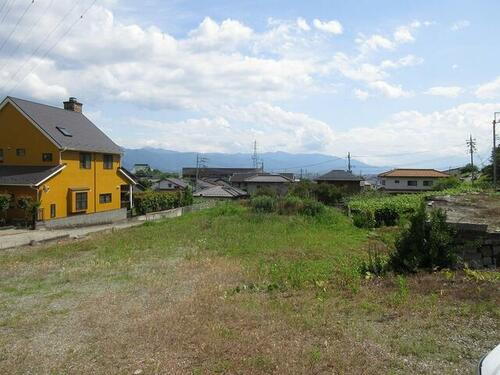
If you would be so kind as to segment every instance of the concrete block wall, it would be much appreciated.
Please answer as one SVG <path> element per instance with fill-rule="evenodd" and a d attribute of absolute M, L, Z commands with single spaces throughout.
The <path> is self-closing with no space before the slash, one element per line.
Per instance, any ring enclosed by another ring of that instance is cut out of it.
<path fill-rule="evenodd" d="M 127 208 L 121 208 L 123 209 L 114 210 L 82 215 L 76 215 L 58 219 L 49 220 L 41 223 L 37 223 L 37 227 L 44 227 L 48 229 L 54 229 L 75 227 L 96 225 L 109 224 L 125 220 L 127 219 Z"/>

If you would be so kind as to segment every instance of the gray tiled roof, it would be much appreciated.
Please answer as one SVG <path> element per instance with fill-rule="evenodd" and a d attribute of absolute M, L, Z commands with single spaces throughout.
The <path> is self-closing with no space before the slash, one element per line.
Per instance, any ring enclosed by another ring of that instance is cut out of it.
<path fill-rule="evenodd" d="M 63 165 L 53 166 L 4 166 L 0 165 L 0 185 L 7 185 L 22 186 L 37 185 L 45 179 L 55 173 L 56 173 L 64 167 Z"/>
<path fill-rule="evenodd" d="M 188 184 L 181 180 L 176 178 L 166 178 L 154 184 L 153 187 L 154 190 L 166 190 L 173 189 L 177 187 L 184 189 L 188 187 Z M 175 186 L 168 186 L 169 184 Z"/>
<path fill-rule="evenodd" d="M 363 179 L 362 177 L 356 176 L 350 172 L 342 170 L 331 170 L 331 171 L 323 175 L 316 178 L 316 181 L 362 181 Z"/>
<path fill-rule="evenodd" d="M 197 192 L 193 195 L 197 197 L 228 198 L 232 198 L 243 197 L 249 195 L 244 191 L 233 187 L 221 186 L 214 186 Z"/>
<path fill-rule="evenodd" d="M 61 148 L 66 148 L 71 150 L 95 152 L 115 153 L 122 153 L 121 148 L 117 145 L 86 117 L 82 113 L 37 103 L 12 97 L 8 97 L 21 111 L 41 128 L 43 132 Z M 56 128 L 61 127 L 67 129 L 72 136 L 66 136 Z"/>
<path fill-rule="evenodd" d="M 280 174 L 262 173 L 242 173 L 238 174 L 234 174 L 230 179 L 230 182 L 233 183 L 245 182 L 246 183 L 288 183 L 293 181 L 289 178 Z"/>

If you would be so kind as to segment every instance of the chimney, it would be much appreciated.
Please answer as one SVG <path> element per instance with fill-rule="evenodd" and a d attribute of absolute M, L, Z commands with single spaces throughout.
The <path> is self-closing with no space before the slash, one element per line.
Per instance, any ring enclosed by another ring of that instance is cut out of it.
<path fill-rule="evenodd" d="M 78 102 L 76 98 L 74 97 L 70 97 L 68 101 L 63 102 L 65 111 L 66 110 L 68 110 L 80 113 L 82 113 L 82 108 L 83 104 Z"/>

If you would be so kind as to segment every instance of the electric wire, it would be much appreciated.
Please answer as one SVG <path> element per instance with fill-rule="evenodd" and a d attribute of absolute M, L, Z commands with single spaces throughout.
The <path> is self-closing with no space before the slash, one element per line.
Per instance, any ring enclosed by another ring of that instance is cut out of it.
<path fill-rule="evenodd" d="M 38 45 L 32 52 L 30 56 L 25 59 L 22 64 L 15 72 L 11 77 L 10 81 L 6 81 L 6 83 L 1 87 L 0 91 L 4 91 L 5 88 L 7 88 L 8 84 L 16 78 L 19 73 L 31 60 L 35 56 L 45 43 L 59 28 L 64 22 L 67 18 L 74 10 L 78 5 L 77 1 L 73 6 L 62 18 L 57 24 L 46 36 Z M 24 80 L 26 76 L 22 79 Z"/>
<path fill-rule="evenodd" d="M 98 0 L 93 0 L 93 1 L 90 6 L 85 9 L 78 19 L 77 18 L 66 31 L 46 52 L 41 58 L 41 61 L 37 64 L 20 80 L 18 82 L 9 92 L 9 94 L 19 86 L 27 77 L 30 74 L 40 65 L 45 57 L 56 47 L 59 42 L 67 36 L 76 25 L 78 22 L 82 20 L 87 12 L 94 6 L 97 1 Z"/>
<path fill-rule="evenodd" d="M 34 29 L 37 28 L 43 18 L 43 17 L 50 9 L 54 1 L 55 0 L 51 0 L 36 22 L 32 24 L 31 28 L 29 30 L 26 34 L 24 38 L 19 40 L 17 44 L 6 57 L 6 61 L 4 63 L 0 68 L 0 71 L 3 71 L 4 69 L 8 64 L 8 59 L 14 55 L 19 49 L 20 46 L 25 44 L 25 43 L 31 35 Z"/>
<path fill-rule="evenodd" d="M 8 36 L 1 45 L 0 48 L 0 52 L 2 51 L 4 47 L 8 42 L 17 29 L 23 18 L 24 18 L 28 11 L 34 3 L 34 0 L 32 0 L 25 9 L 21 16 L 18 20 L 14 27 Z"/>

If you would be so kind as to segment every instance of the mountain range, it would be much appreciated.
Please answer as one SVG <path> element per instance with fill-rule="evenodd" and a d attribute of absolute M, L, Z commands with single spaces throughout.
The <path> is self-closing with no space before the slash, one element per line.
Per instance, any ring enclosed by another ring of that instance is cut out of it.
<path fill-rule="evenodd" d="M 317 153 L 309 154 L 295 154 L 277 151 L 258 154 L 259 162 L 264 163 L 264 170 L 268 172 L 290 172 L 316 175 L 333 169 L 347 170 L 347 158 Z M 142 148 L 140 149 L 124 149 L 124 158 L 123 163 L 126 168 L 131 168 L 136 164 L 149 164 L 153 168 L 168 172 L 179 172 L 184 167 L 195 167 L 198 153 L 192 152 L 183 152 L 154 148 Z M 253 167 L 252 154 L 244 153 L 205 153 L 201 155 L 207 160 L 203 163 L 208 167 Z M 356 174 L 375 174 L 391 168 L 380 166 L 372 166 L 357 160 L 351 160 L 352 171 Z"/>

